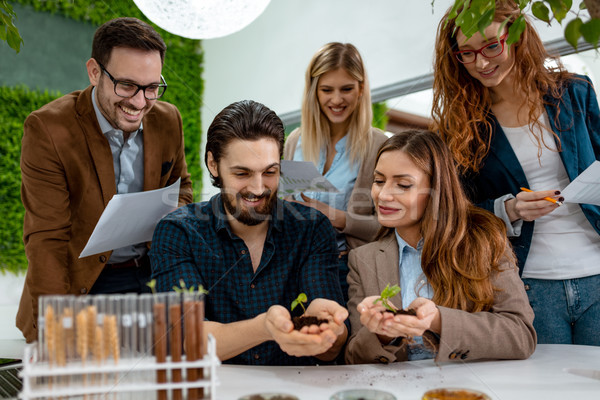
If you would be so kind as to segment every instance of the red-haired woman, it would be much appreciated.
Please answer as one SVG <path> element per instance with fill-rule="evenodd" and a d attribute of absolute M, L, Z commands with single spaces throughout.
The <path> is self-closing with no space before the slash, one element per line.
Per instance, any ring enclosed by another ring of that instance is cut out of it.
<path fill-rule="evenodd" d="M 521 13 L 514 1 L 497 1 L 494 21 L 485 31 L 485 36 L 478 32 L 468 39 L 452 19 L 446 24 L 447 14 L 439 26 L 436 44 L 433 117 L 438 131 L 451 150 L 463 174 L 466 191 L 475 203 L 493 212 L 505 221 L 531 305 L 535 313 L 534 325 L 540 343 L 568 343 L 600 345 L 600 267 L 600 207 L 587 204 L 566 203 L 560 206 L 543 198 L 562 200 L 560 191 L 596 160 L 600 159 L 600 113 L 595 93 L 589 78 L 565 72 L 558 60 L 555 68 L 548 67 L 549 56 L 533 26 L 526 19 L 526 26 L 518 42 L 509 47 L 506 43 L 508 28 Z M 523 186 L 534 192 L 522 191 Z"/>

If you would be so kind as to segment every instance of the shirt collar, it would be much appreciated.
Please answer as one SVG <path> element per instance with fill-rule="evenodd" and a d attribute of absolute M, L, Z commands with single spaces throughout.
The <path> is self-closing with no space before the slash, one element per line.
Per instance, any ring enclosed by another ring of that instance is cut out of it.
<path fill-rule="evenodd" d="M 394 228 L 394 231 L 398 245 L 399 249 L 399 260 L 401 264 L 403 254 L 405 249 L 408 251 L 414 251 L 419 253 L 420 254 L 422 250 L 423 244 L 423 238 L 420 239 L 417 244 L 417 248 L 416 249 L 409 245 L 405 240 L 401 238 L 397 231 Z"/>
<path fill-rule="evenodd" d="M 346 145 L 348 140 L 348 134 L 346 134 L 336 143 L 335 148 L 336 152 L 341 155 L 342 154 L 344 153 L 346 149 Z"/>
<path fill-rule="evenodd" d="M 96 87 L 94 87 L 91 94 L 92 98 L 93 106 L 101 131 L 104 135 L 115 134 L 119 135 L 123 135 L 123 131 L 119 129 L 114 128 L 101 112 L 97 104 L 96 97 Z M 143 122 L 142 122 L 139 129 L 131 133 L 129 137 L 134 138 L 139 131 L 143 130 Z"/>

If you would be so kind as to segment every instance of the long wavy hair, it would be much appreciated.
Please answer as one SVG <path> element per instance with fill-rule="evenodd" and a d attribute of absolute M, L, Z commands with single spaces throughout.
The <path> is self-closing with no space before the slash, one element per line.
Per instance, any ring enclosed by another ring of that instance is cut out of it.
<path fill-rule="evenodd" d="M 301 117 L 302 152 L 305 160 L 317 163 L 322 149 L 328 149 L 331 145 L 331 135 L 329 121 L 320 108 L 317 93 L 320 77 L 327 72 L 342 69 L 359 82 L 362 93 L 356 108 L 350 117 L 347 145 L 350 153 L 350 161 L 359 162 L 365 159 L 370 152 L 372 112 L 369 82 L 362 58 L 356 47 L 348 43 L 331 42 L 320 48 L 312 57 L 305 74 L 305 87 L 302 104 Z"/>
<path fill-rule="evenodd" d="M 429 177 L 431 190 L 427 205 L 420 223 L 423 240 L 423 246 L 421 258 L 422 270 L 434 292 L 433 300 L 437 305 L 474 312 L 491 310 L 494 291 L 490 278 L 491 272 L 499 270 L 500 263 L 507 256 L 514 266 L 515 260 L 508 244 L 504 223 L 490 212 L 472 205 L 464 193 L 449 149 L 438 135 L 431 131 L 410 130 L 395 135 L 387 140 L 378 151 L 377 162 L 383 153 L 390 151 L 402 151 L 419 168 Z M 394 228 L 385 228 L 383 235 L 392 233 Z"/>
<path fill-rule="evenodd" d="M 435 50 L 432 117 L 434 121 L 433 130 L 438 132 L 450 148 L 461 171 L 478 171 L 490 148 L 492 129 L 490 117 L 492 103 L 490 91 L 477 80 L 470 76 L 467 70 L 454 56 L 453 51 L 458 49 L 455 20 L 448 20 L 449 9 L 438 26 Z M 524 97 L 522 107 L 527 107 L 530 130 L 537 141 L 540 153 L 543 146 L 547 147 L 541 136 L 540 110 L 544 104 L 543 97 L 548 94 L 556 99 L 562 97 L 563 83 L 573 75 L 565 71 L 559 59 L 547 53 L 539 36 L 526 16 L 526 26 L 518 42 L 504 50 L 514 52 L 514 93 L 523 93 Z M 494 21 L 502 22 L 509 18 L 507 29 L 521 13 L 518 6 L 513 0 L 497 0 Z M 550 68 L 545 64 L 548 59 L 553 59 L 558 67 Z M 560 142 L 555 136 L 560 151 Z"/>

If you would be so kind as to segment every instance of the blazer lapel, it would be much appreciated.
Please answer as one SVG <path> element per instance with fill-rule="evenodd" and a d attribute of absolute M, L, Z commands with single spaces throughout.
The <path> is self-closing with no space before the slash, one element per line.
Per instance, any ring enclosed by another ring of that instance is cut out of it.
<path fill-rule="evenodd" d="M 378 281 L 379 293 L 389 284 L 390 286 L 399 285 L 399 260 L 398 245 L 394 233 L 392 232 L 380 240 L 380 245 L 375 258 L 376 264 L 376 274 Z M 397 295 L 391 299 L 393 304 L 398 307 L 402 307 L 401 295 Z"/>
<path fill-rule="evenodd" d="M 76 106 L 78 115 L 78 119 L 86 141 L 92 159 L 94 164 L 101 189 L 104 205 L 105 207 L 116 192 L 113 158 L 107 139 L 102 133 L 99 126 L 93 106 L 91 97 L 93 86 L 90 86 L 79 95 Z"/>
<path fill-rule="evenodd" d="M 144 166 L 144 191 L 152 190 L 162 187 L 160 180 L 161 180 L 161 162 L 162 158 L 160 143 L 160 134 L 156 119 L 153 112 L 151 112 L 144 118 L 143 125 Z"/>
<path fill-rule="evenodd" d="M 548 115 L 551 129 L 556 133 L 560 141 L 561 151 L 559 152 L 568 175 L 571 181 L 575 179 L 579 174 L 577 159 L 578 159 L 577 151 L 578 147 L 576 141 L 576 135 L 573 131 L 573 122 L 575 119 L 569 92 L 564 90 L 560 99 L 556 99 L 548 95 L 544 99 L 546 104 L 545 108 Z"/>

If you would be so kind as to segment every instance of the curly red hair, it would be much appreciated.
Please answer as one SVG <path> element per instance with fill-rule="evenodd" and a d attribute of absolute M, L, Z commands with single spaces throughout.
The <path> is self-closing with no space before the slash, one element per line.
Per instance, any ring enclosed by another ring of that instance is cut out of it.
<path fill-rule="evenodd" d="M 490 91 L 473 78 L 456 58 L 452 52 L 457 48 L 456 33 L 457 29 L 454 20 L 448 20 L 449 9 L 438 26 L 435 49 L 432 118 L 434 122 L 432 129 L 438 132 L 451 150 L 457 164 L 462 172 L 477 171 L 489 151 L 491 138 L 492 126 L 489 118 L 492 104 Z M 548 94 L 557 99 L 561 97 L 564 81 L 573 76 L 565 71 L 557 57 L 548 55 L 539 36 L 526 16 L 526 26 L 518 42 L 511 45 L 509 51 L 514 52 L 515 61 L 514 68 L 514 91 L 524 94 L 523 107 L 528 107 L 530 127 L 541 149 L 543 142 L 540 135 L 536 135 L 534 127 L 539 126 L 540 108 L 544 104 L 543 97 Z M 509 18 L 508 27 L 522 14 L 517 4 L 511 0 L 500 0 L 496 2 L 495 22 L 502 22 Z M 558 66 L 550 70 L 545 64 L 548 59 L 554 59 Z"/>

